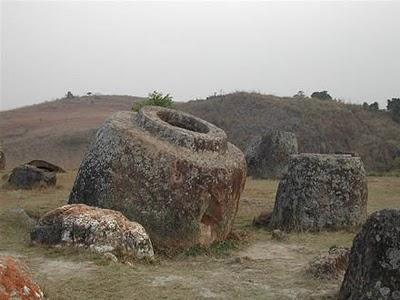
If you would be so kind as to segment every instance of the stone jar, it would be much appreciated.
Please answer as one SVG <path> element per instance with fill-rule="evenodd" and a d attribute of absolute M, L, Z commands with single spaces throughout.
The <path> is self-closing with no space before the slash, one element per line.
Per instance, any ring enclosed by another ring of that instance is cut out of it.
<path fill-rule="evenodd" d="M 81 203 L 121 211 L 126 217 L 143 225 L 156 248 L 168 250 L 186 248 L 198 244 L 206 245 L 225 239 L 231 230 L 238 207 L 239 199 L 244 187 L 246 176 L 246 165 L 243 153 L 236 147 L 228 142 L 224 131 L 203 120 L 179 111 L 158 107 L 148 106 L 141 109 L 138 113 L 130 112 L 119 112 L 114 114 L 102 125 L 81 164 L 68 203 Z"/>
<path fill-rule="evenodd" d="M 248 168 L 248 175 L 249 175 L 255 178 L 282 178 L 287 171 L 290 156 L 298 153 L 298 145 L 296 136 L 294 133 L 276 130 L 270 131 L 252 141 L 245 151 L 245 156 Z"/>
<path fill-rule="evenodd" d="M 393 300 L 400 299 L 400 210 L 390 209 L 385 209 L 374 213 L 368 217 L 368 219 L 354 240 L 350 255 L 350 261 L 340 290 L 339 299 L 343 300 L 374 299 L 380 299 Z"/>
<path fill-rule="evenodd" d="M 299 231 L 305 230 L 310 231 L 348 229 L 362 225 L 367 216 L 367 203 L 368 193 L 366 173 L 360 158 L 348 155 L 310 154 L 292 155 L 289 162 L 288 172 L 279 184 L 275 204 L 270 223 L 270 227 L 290 231 L 294 230 Z"/>

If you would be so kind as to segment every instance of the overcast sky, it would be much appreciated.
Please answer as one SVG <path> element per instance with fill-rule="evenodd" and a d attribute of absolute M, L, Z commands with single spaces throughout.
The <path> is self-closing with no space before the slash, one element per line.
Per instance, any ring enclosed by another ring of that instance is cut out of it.
<path fill-rule="evenodd" d="M 196 98 L 203 98 L 216 92 L 229 92 L 237 90 L 255 91 L 281 96 L 292 95 L 302 89 L 308 94 L 316 90 L 328 90 L 332 96 L 356 103 L 378 101 L 382 107 L 386 106 L 386 99 L 400 95 L 400 2 L 170 2 L 101 2 L 85 1 L 77 2 L 1 1 L 1 109 L 4 110 L 62 97 L 69 89 L 75 94 L 83 94 L 89 91 L 107 94 L 123 94 L 143 96 L 154 90 L 171 93 L 177 101 L 185 101 Z"/>

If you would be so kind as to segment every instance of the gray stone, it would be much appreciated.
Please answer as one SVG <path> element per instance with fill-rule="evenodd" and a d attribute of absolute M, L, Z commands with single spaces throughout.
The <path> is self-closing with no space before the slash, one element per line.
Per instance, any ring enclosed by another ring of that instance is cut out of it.
<path fill-rule="evenodd" d="M 51 211 L 44 215 L 39 221 L 37 225 L 31 232 L 31 239 L 33 243 L 38 244 L 59 245 L 86 248 L 94 252 L 103 254 L 109 252 L 123 257 L 142 258 L 152 258 L 154 255 L 152 244 L 143 226 L 135 222 L 131 222 L 119 212 L 111 210 L 98 208 L 76 203 L 75 205 L 66 205 Z"/>
<path fill-rule="evenodd" d="M 196 244 L 208 245 L 213 242 L 225 239 L 230 232 L 237 212 L 240 195 L 243 190 L 246 177 L 246 166 L 243 152 L 228 142 L 224 131 L 207 122 L 193 116 L 174 110 L 158 107 L 146 106 L 137 113 L 131 112 L 119 112 L 111 116 L 98 131 L 79 169 L 75 183 L 69 199 L 69 203 L 81 203 L 120 211 L 131 220 L 137 221 L 145 227 L 156 247 L 168 251 L 175 249 L 191 247 Z"/>
<path fill-rule="evenodd" d="M 248 167 L 248 174 L 255 178 L 281 178 L 287 171 L 288 163 L 290 155 L 297 154 L 298 152 L 298 146 L 296 137 L 294 133 L 275 130 L 276 131 L 267 132 L 263 137 L 258 137 L 252 141 L 245 151 L 245 155 Z"/>
<path fill-rule="evenodd" d="M 340 299 L 356 300 L 361 299 L 382 299 L 389 300 L 400 299 L 400 210 L 388 209 L 373 213 L 368 219 L 354 240 L 350 255 L 349 265 L 346 272 L 340 291 Z"/>
<path fill-rule="evenodd" d="M 34 166 L 40 169 L 42 169 L 48 172 L 63 173 L 65 173 L 65 170 L 58 166 L 49 162 L 42 160 L 33 160 L 26 164 Z"/>
<path fill-rule="evenodd" d="M 317 279 L 331 280 L 336 279 L 342 276 L 346 270 L 348 266 L 349 260 L 350 249 L 342 247 L 331 247 L 327 254 L 322 254 L 316 257 L 311 261 L 307 270 L 307 274 L 309 274 L 313 277 Z"/>
<path fill-rule="evenodd" d="M 13 169 L 12 173 L 9 177 L 8 181 L 11 186 L 20 189 L 29 189 L 39 187 L 43 187 L 54 186 L 56 183 L 56 174 L 36 167 L 31 165 L 22 165 Z"/>
<path fill-rule="evenodd" d="M 300 231 L 304 230 L 315 231 L 330 229 L 334 230 L 361 226 L 367 217 L 367 200 L 368 196 L 367 179 L 361 158 L 347 155 L 300 154 L 291 156 L 287 175 L 279 183 L 275 204 L 270 223 L 271 227 L 288 231 L 295 230 Z"/>

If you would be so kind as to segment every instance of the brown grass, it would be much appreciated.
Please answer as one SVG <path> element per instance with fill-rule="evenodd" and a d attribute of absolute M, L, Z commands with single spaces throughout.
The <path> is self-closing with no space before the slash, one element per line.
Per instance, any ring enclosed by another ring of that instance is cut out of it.
<path fill-rule="evenodd" d="M 29 228 L 19 219 L 9 212 L 11 208 L 23 207 L 29 215 L 36 217 L 53 208 L 65 204 L 75 176 L 74 171 L 58 175 L 58 186 L 47 190 L 17 191 L 0 188 L 0 254 L 9 254 L 22 257 L 33 270 L 34 276 L 50 299 L 144 299 L 165 298 L 172 299 L 235 298 L 258 299 L 335 299 L 341 280 L 323 281 L 311 279 L 305 273 L 309 261 L 322 251 L 326 252 L 332 245 L 350 247 L 356 232 L 327 232 L 316 234 L 290 234 L 288 240 L 280 242 L 272 240 L 268 230 L 251 227 L 252 218 L 264 210 L 272 209 L 278 181 L 256 180 L 248 179 L 240 205 L 234 232 L 245 233 L 246 243 L 235 243 L 234 238 L 231 242 L 214 245 L 212 251 L 189 253 L 172 258 L 157 257 L 156 264 L 136 263 L 132 266 L 119 263 L 115 264 L 93 254 L 73 250 L 31 246 L 29 242 Z M 384 208 L 400 208 L 400 178 L 369 177 L 369 212 Z"/>

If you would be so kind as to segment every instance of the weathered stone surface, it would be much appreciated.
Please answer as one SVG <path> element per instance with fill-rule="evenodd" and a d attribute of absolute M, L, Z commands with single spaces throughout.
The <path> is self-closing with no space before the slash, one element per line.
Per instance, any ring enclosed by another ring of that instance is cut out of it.
<path fill-rule="evenodd" d="M 64 173 L 65 173 L 65 170 L 58 166 L 46 161 L 42 160 L 33 160 L 26 164 L 34 166 L 40 169 L 42 169 L 49 172 Z"/>
<path fill-rule="evenodd" d="M 196 244 L 208 245 L 212 242 L 225 239 L 231 230 L 238 207 L 239 200 L 246 178 L 246 166 L 243 153 L 227 141 L 226 135 L 222 130 L 207 122 L 185 113 L 165 108 L 148 106 L 141 109 L 138 113 L 128 112 L 120 112 L 112 115 L 98 131 L 95 139 L 81 165 L 68 203 L 80 203 L 118 210 L 130 219 L 140 222 L 147 230 L 154 244 L 159 248 L 171 249 L 186 248 Z"/>
<path fill-rule="evenodd" d="M 9 256 L 0 256 L 0 299 L 5 299 L 35 300 L 39 300 L 44 299 L 44 295 L 40 287 L 34 282 L 29 274 L 27 267 L 22 263 L 18 260 Z"/>
<path fill-rule="evenodd" d="M 337 279 L 343 275 L 346 270 L 348 266 L 349 259 L 350 249 L 342 247 L 333 247 L 329 249 L 328 254 L 322 254 L 316 257 L 311 261 L 307 270 L 307 274 L 309 274 L 317 279 L 321 279 L 330 280 Z"/>
<path fill-rule="evenodd" d="M 271 228 L 277 228 L 288 231 L 293 230 L 300 230 L 318 231 L 324 229 L 338 229 L 349 228 L 363 224 L 367 216 L 367 200 L 368 196 L 367 179 L 361 158 L 347 155 L 299 154 L 290 157 L 288 172 L 279 184 L 274 208 L 270 224 Z"/>
<path fill-rule="evenodd" d="M 29 189 L 37 187 L 41 187 L 54 186 L 56 183 L 56 173 L 46 171 L 37 167 L 25 164 L 14 168 L 8 180 L 10 185 L 16 188 L 25 189 Z"/>
<path fill-rule="evenodd" d="M 374 213 L 370 216 L 354 240 L 350 255 L 350 261 L 340 291 L 340 299 L 356 300 L 361 299 L 380 299 L 391 300 L 400 299 L 400 210 L 383 210 Z"/>
<path fill-rule="evenodd" d="M 72 205 L 65 205 L 49 212 L 40 219 L 37 226 L 31 232 L 31 241 L 37 244 L 61 245 L 87 248 L 98 253 L 104 253 L 108 252 L 128 257 L 139 258 L 153 257 L 154 255 L 152 244 L 145 230 L 140 224 L 130 221 L 119 212 L 107 209 L 103 209 L 89 206 L 82 204 L 76 204 Z"/>
<path fill-rule="evenodd" d="M 288 163 L 290 155 L 298 153 L 298 146 L 296 137 L 294 133 L 276 130 L 276 131 L 267 132 L 264 136 L 256 138 L 246 149 L 245 153 L 248 169 L 248 175 L 252 176 L 255 178 L 281 178 L 287 171 Z"/>

